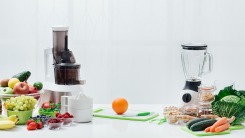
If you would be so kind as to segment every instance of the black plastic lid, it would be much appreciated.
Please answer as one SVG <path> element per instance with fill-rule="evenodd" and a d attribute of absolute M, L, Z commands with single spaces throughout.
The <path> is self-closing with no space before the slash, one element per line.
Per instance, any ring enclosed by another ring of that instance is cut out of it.
<path fill-rule="evenodd" d="M 190 50 L 206 50 L 207 49 L 207 45 L 205 44 L 198 44 L 188 43 L 190 44 L 185 44 L 181 45 L 183 49 Z"/>

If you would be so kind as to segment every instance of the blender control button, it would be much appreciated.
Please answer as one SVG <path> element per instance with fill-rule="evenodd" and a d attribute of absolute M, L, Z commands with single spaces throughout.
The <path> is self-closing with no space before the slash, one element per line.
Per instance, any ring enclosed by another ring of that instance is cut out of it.
<path fill-rule="evenodd" d="M 186 93 L 182 96 L 182 100 L 186 103 L 190 102 L 192 97 L 191 94 L 187 93 Z"/>

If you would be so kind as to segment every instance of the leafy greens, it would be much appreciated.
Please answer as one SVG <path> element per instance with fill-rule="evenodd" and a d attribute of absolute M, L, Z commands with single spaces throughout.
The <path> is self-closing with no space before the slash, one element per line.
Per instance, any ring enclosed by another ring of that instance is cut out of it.
<path fill-rule="evenodd" d="M 235 116 L 236 118 L 234 122 L 232 122 L 232 125 L 235 125 L 243 123 L 245 120 L 245 91 L 238 91 L 234 89 L 233 90 L 233 86 L 229 86 L 220 91 L 218 95 L 215 95 L 215 99 L 212 103 L 212 110 L 214 114 L 223 117 L 229 117 Z M 222 100 L 222 99 L 227 96 L 231 97 L 239 97 L 240 99 L 239 101 L 235 100 L 229 100 L 229 102 L 227 101 Z M 233 101 L 238 101 L 236 102 L 231 102 Z M 234 96 L 231 96 L 232 95 Z"/>

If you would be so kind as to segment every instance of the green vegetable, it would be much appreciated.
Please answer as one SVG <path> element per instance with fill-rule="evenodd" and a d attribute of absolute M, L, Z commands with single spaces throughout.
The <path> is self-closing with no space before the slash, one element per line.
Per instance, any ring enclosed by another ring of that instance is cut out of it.
<path fill-rule="evenodd" d="M 207 120 L 205 120 L 198 122 L 194 124 L 190 127 L 190 130 L 195 131 L 201 131 L 206 129 L 204 128 L 206 128 L 213 125 L 217 120 L 211 119 Z"/>
<path fill-rule="evenodd" d="M 20 80 L 20 82 L 28 81 L 26 80 L 30 77 L 31 73 L 30 71 L 24 71 L 22 72 L 21 72 L 13 76 L 12 78 L 16 78 Z"/>
<path fill-rule="evenodd" d="M 189 128 L 189 130 L 191 126 L 196 123 L 201 121 L 208 120 L 210 119 L 206 118 L 196 118 L 198 119 L 194 119 L 190 121 L 186 124 L 187 128 Z"/>
<path fill-rule="evenodd" d="M 238 91 L 234 89 L 233 90 L 233 86 L 229 86 L 220 91 L 218 95 L 215 95 L 215 99 L 212 103 L 212 110 L 214 114 L 219 116 L 222 117 L 226 117 L 231 118 L 229 117 L 235 116 L 235 120 L 231 123 L 231 125 L 235 125 L 243 123 L 245 120 L 245 91 Z"/>
<path fill-rule="evenodd" d="M 241 114 L 244 112 L 245 112 L 245 106 L 244 106 L 239 103 L 233 103 L 221 101 L 216 102 L 212 107 L 212 110 L 214 114 L 222 117 L 226 117 L 231 118 L 229 117 L 235 116 L 236 118 L 234 122 L 232 122 L 232 125 L 239 124 L 241 124 L 245 118 L 245 114 Z"/>
<path fill-rule="evenodd" d="M 37 111 L 39 112 L 39 115 L 44 115 L 52 117 L 57 117 L 55 116 L 58 111 L 53 111 L 49 112 L 41 110 Z"/>
<path fill-rule="evenodd" d="M 244 123 L 245 119 L 245 110 L 243 110 L 243 111 L 239 113 L 236 117 L 236 118 L 232 123 L 232 125 L 241 125 L 239 124 Z"/>
<path fill-rule="evenodd" d="M 222 101 L 234 103 L 236 103 L 240 101 L 240 98 L 238 96 L 232 95 L 228 95 L 230 96 L 226 96 L 220 100 Z"/>
<path fill-rule="evenodd" d="M 51 108 L 40 108 L 38 112 L 39 112 L 40 115 L 44 114 L 45 115 L 53 117 L 55 117 L 55 114 L 60 112 L 60 109 L 61 103 L 55 104 L 52 102 L 50 102 L 50 107 L 53 107 Z M 55 106 L 52 106 L 53 105 Z"/>

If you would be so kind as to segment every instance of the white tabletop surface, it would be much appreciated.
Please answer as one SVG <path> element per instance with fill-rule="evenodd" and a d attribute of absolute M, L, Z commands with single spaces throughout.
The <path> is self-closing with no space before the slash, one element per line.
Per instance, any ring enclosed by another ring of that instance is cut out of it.
<path fill-rule="evenodd" d="M 19 126 L 19 125 L 12 129 L 3 131 L 0 131 L 0 137 L 13 138 L 42 138 L 40 137 L 47 138 L 84 138 L 164 138 L 168 137 L 177 138 L 197 138 L 194 136 L 181 130 L 180 126 L 176 125 L 171 125 L 167 123 L 160 125 L 154 123 L 134 121 L 121 120 L 101 118 L 94 117 L 92 123 L 75 123 L 69 127 L 64 127 L 58 131 L 50 130 L 46 127 L 41 130 L 31 131 L 27 131 L 26 126 Z M 162 113 L 163 105 L 154 105 L 156 104 L 148 105 L 144 105 L 130 105 L 129 108 L 134 109 L 145 110 L 157 112 L 161 115 L 157 118 L 163 118 Z M 245 136 L 245 130 L 240 130 L 238 131 L 232 131 L 231 134 L 226 135 L 214 136 L 209 137 L 230 138 L 232 137 L 237 138 L 241 138 Z M 103 107 L 110 107 L 110 105 L 94 105 L 94 108 Z"/>

